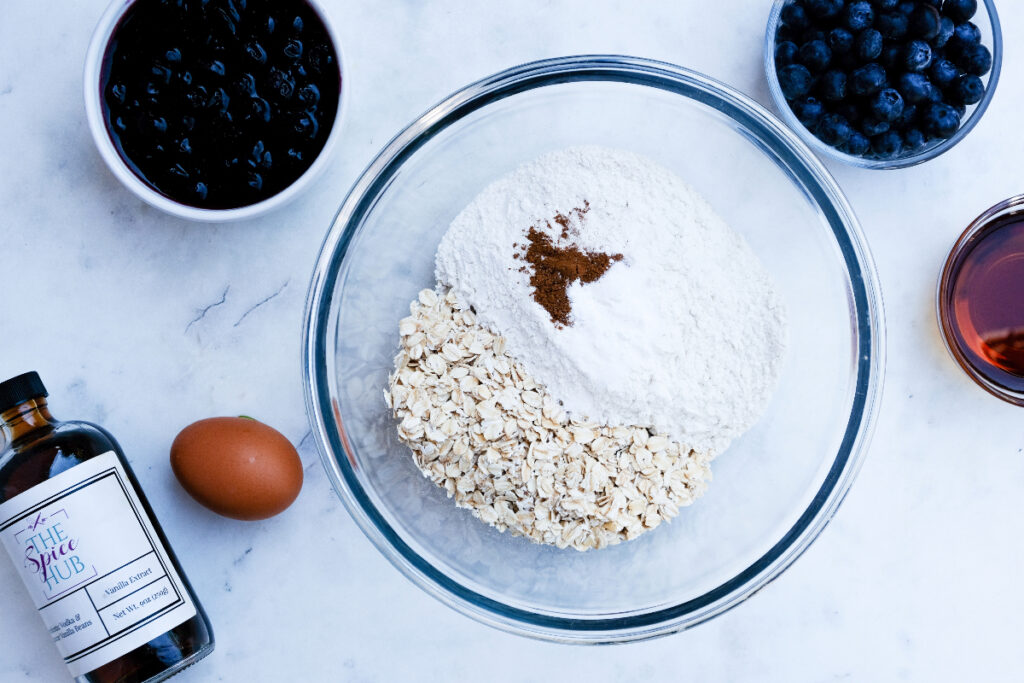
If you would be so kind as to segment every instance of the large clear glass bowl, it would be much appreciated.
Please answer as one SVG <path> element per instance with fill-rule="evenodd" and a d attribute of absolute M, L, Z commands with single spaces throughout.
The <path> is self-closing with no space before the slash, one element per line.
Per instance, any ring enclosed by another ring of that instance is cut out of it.
<path fill-rule="evenodd" d="M 745 96 L 706 77 L 672 65 L 628 57 L 583 55 L 518 66 L 461 89 L 423 114 L 386 146 L 346 196 L 322 248 L 309 291 L 304 354 L 308 407 L 325 466 L 338 493 L 365 534 L 399 570 L 434 597 L 482 622 L 516 633 L 560 641 L 593 643 L 641 639 L 688 628 L 735 606 L 782 572 L 820 533 L 847 492 L 865 454 L 881 386 L 884 340 L 881 304 L 873 266 L 851 207 L 821 164 L 789 129 Z M 669 524 L 628 543 L 585 553 L 542 546 L 495 531 L 456 506 L 416 469 L 408 449 L 398 440 L 382 396 L 398 342 L 397 326 L 419 289 L 433 286 L 434 251 L 451 220 L 488 183 L 540 154 L 579 143 L 626 149 L 652 158 L 690 182 L 751 245 L 774 277 L 789 312 L 789 346 L 777 390 L 761 421 L 714 462 L 714 481 L 706 495 Z"/>

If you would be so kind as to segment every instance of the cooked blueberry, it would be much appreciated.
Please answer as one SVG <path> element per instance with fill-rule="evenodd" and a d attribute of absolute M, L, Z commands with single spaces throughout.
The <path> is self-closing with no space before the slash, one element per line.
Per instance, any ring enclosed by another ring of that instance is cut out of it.
<path fill-rule="evenodd" d="M 839 148 L 842 152 L 855 156 L 864 156 L 870 149 L 870 140 L 862 133 L 854 131 Z"/>
<path fill-rule="evenodd" d="M 319 126 L 315 117 L 311 112 L 307 112 L 300 115 L 296 120 L 294 126 L 296 132 L 311 139 L 316 136 Z"/>
<path fill-rule="evenodd" d="M 223 88 L 218 87 L 212 91 L 206 105 L 212 109 L 222 112 L 226 112 L 230 104 L 230 97 Z"/>
<path fill-rule="evenodd" d="M 182 58 L 181 50 L 177 48 L 173 48 L 166 51 L 164 57 L 167 62 L 175 64 L 180 62 Z"/>
<path fill-rule="evenodd" d="M 839 14 L 843 8 L 844 0 L 806 0 L 805 3 L 807 10 L 812 16 L 820 18 L 828 18 L 833 17 Z"/>
<path fill-rule="evenodd" d="M 892 88 L 886 88 L 881 90 L 872 97 L 868 104 L 869 113 L 875 118 L 879 120 L 891 122 L 899 118 L 903 111 L 904 103 L 902 97 L 898 91 Z"/>
<path fill-rule="evenodd" d="M 223 62 L 219 60 L 212 60 L 208 66 L 209 71 L 220 76 L 224 76 L 226 71 L 225 70 L 225 66 Z"/>
<path fill-rule="evenodd" d="M 883 159 L 889 159 L 897 157 L 902 150 L 903 144 L 902 136 L 895 131 L 890 131 L 883 133 L 872 140 L 872 150 L 874 154 Z"/>
<path fill-rule="evenodd" d="M 919 129 L 913 128 L 909 128 L 903 132 L 903 148 L 909 151 L 918 149 L 924 145 L 926 141 L 924 134 Z"/>
<path fill-rule="evenodd" d="M 817 123 L 825 112 L 823 104 L 817 99 L 813 97 L 805 97 L 794 101 L 791 106 L 795 116 L 806 128 L 813 128 Z"/>
<path fill-rule="evenodd" d="M 940 58 L 934 60 L 929 70 L 930 80 L 940 88 L 944 88 L 951 84 L 960 73 L 955 64 L 946 58 Z"/>
<path fill-rule="evenodd" d="M 116 84 L 112 86 L 111 85 L 110 90 L 111 96 L 119 103 L 123 104 L 125 101 L 127 89 L 124 84 Z"/>
<path fill-rule="evenodd" d="M 286 152 L 287 156 L 291 159 L 295 161 L 302 162 L 304 159 L 304 154 L 302 150 L 297 149 L 293 148 L 289 148 Z"/>
<path fill-rule="evenodd" d="M 892 127 L 890 122 L 873 118 L 866 118 L 861 121 L 860 126 L 863 133 L 869 137 L 873 137 L 889 131 Z"/>
<path fill-rule="evenodd" d="M 168 67 L 161 65 L 154 65 L 151 69 L 151 74 L 165 85 L 170 82 L 172 72 Z"/>
<path fill-rule="evenodd" d="M 171 174 L 183 178 L 188 178 L 189 174 L 187 170 L 180 164 L 175 164 L 168 169 L 168 172 Z"/>
<path fill-rule="evenodd" d="M 241 95 L 255 96 L 256 92 L 256 84 L 254 76 L 250 73 L 246 72 L 237 77 L 234 82 L 234 88 L 237 93 Z"/>
<path fill-rule="evenodd" d="M 883 39 L 881 33 L 875 29 L 867 29 L 859 34 L 855 40 L 855 49 L 858 57 L 864 62 L 868 62 L 878 58 L 881 54 L 883 49 Z"/>
<path fill-rule="evenodd" d="M 780 87 L 786 99 L 793 99 L 805 95 L 810 89 L 813 83 L 813 78 L 807 67 L 801 64 L 790 64 L 780 68 L 777 73 Z"/>
<path fill-rule="evenodd" d="M 910 12 L 909 17 L 908 29 L 911 35 L 927 40 L 930 40 L 936 36 L 939 30 L 941 21 L 941 16 L 939 12 L 935 7 L 925 4 L 919 4 Z"/>
<path fill-rule="evenodd" d="M 950 100 L 952 104 L 957 104 L 968 105 L 977 103 L 983 98 L 985 88 L 982 81 L 977 75 L 962 75 L 956 79 L 949 91 Z"/>
<path fill-rule="evenodd" d="M 127 127 L 126 123 L 122 117 L 119 116 L 114 119 L 113 123 L 113 127 L 120 133 L 126 132 Z"/>
<path fill-rule="evenodd" d="M 900 76 L 898 83 L 898 87 L 905 102 L 914 103 L 927 99 L 929 93 L 928 89 L 930 85 L 929 81 L 922 73 L 905 73 Z"/>
<path fill-rule="evenodd" d="M 292 27 L 295 33 L 301 33 L 304 28 L 304 22 L 302 16 L 295 16 L 292 23 Z"/>
<path fill-rule="evenodd" d="M 196 198 L 200 200 L 206 200 L 208 193 L 208 189 L 206 184 L 202 182 L 197 182 L 194 187 L 193 191 Z"/>
<path fill-rule="evenodd" d="M 254 62 L 260 64 L 264 64 L 267 59 L 267 53 L 261 44 L 255 40 L 251 40 L 245 44 L 245 52 L 248 58 Z"/>
<path fill-rule="evenodd" d="M 296 39 L 292 39 L 287 42 L 283 49 L 283 53 L 288 57 L 292 59 L 300 59 L 303 53 L 303 46 L 302 42 Z"/>
<path fill-rule="evenodd" d="M 839 115 L 830 113 L 824 115 L 821 119 L 816 129 L 816 133 L 817 137 L 830 146 L 837 146 L 842 144 L 852 135 L 853 130 L 847 120 Z"/>
<path fill-rule="evenodd" d="M 919 72 L 924 70 L 931 64 L 932 58 L 932 50 L 930 45 L 924 40 L 913 40 L 908 43 L 905 49 L 904 58 L 904 67 L 909 71 Z"/>
<path fill-rule="evenodd" d="M 254 189 L 258 191 L 262 189 L 263 183 L 263 178 L 261 174 L 253 171 L 249 171 L 247 175 L 247 181 L 249 186 Z"/>
<path fill-rule="evenodd" d="M 167 123 L 165 119 L 161 116 L 157 116 L 151 118 L 149 122 L 152 130 L 159 134 L 166 133 L 167 129 Z"/>
<path fill-rule="evenodd" d="M 178 73 L 178 77 L 184 85 L 191 85 L 193 81 L 193 75 L 191 71 L 187 70 L 183 70 Z"/>
<path fill-rule="evenodd" d="M 967 21 L 973 17 L 977 10 L 977 0 L 944 0 L 942 7 L 942 12 L 958 23 Z"/>
<path fill-rule="evenodd" d="M 316 85 L 311 84 L 307 84 L 299 88 L 297 95 L 298 99 L 304 106 L 309 107 L 317 105 L 320 99 L 320 92 Z"/>
<path fill-rule="evenodd" d="M 907 34 L 908 30 L 909 20 L 907 16 L 898 12 L 887 12 L 877 16 L 874 23 L 874 27 L 881 33 L 884 38 L 891 39 L 901 39 Z"/>
<path fill-rule="evenodd" d="M 951 137 L 959 129 L 960 118 L 956 110 L 951 105 L 940 103 L 932 103 L 925 110 L 922 117 L 922 123 L 926 132 L 938 137 L 945 138 Z"/>
<path fill-rule="evenodd" d="M 884 68 L 876 63 L 870 63 L 853 71 L 850 76 L 848 86 L 853 95 L 866 96 L 874 94 L 882 88 L 886 79 L 886 73 Z"/>
<path fill-rule="evenodd" d="M 935 48 L 940 48 L 945 46 L 953 35 L 954 34 L 955 26 L 954 22 L 948 17 L 943 16 L 941 19 L 939 29 L 935 37 L 933 38 L 932 43 Z"/>
<path fill-rule="evenodd" d="M 810 24 L 804 6 L 794 3 L 783 6 L 780 17 L 782 22 L 786 25 L 796 30 L 803 30 Z"/>
<path fill-rule="evenodd" d="M 195 117 L 188 115 L 184 115 L 181 120 L 181 129 L 187 132 L 193 130 L 195 125 Z"/>
<path fill-rule="evenodd" d="M 834 55 L 839 54 L 846 54 L 852 50 L 854 43 L 854 37 L 853 33 L 846 29 L 841 27 L 837 27 L 829 31 L 827 42 Z"/>
<path fill-rule="evenodd" d="M 853 31 L 861 31 L 871 26 L 874 19 L 874 10 L 870 3 L 865 0 L 860 0 L 852 3 L 847 6 L 844 14 L 844 21 L 847 27 Z"/>
<path fill-rule="evenodd" d="M 262 121 L 269 124 L 271 117 L 271 108 L 268 102 L 264 99 L 258 96 L 252 98 L 249 103 L 249 108 L 246 114 L 246 119 L 257 121 Z"/>
<path fill-rule="evenodd" d="M 819 80 L 817 86 L 817 90 L 823 99 L 831 101 L 836 101 L 844 99 L 846 95 L 846 90 L 847 78 L 846 73 L 833 69 L 823 74 Z"/>
<path fill-rule="evenodd" d="M 957 60 L 958 65 L 967 73 L 979 76 L 986 74 L 992 68 L 992 55 L 988 48 L 980 44 L 967 45 L 961 50 Z"/>
<path fill-rule="evenodd" d="M 186 137 L 181 139 L 178 145 L 179 152 L 185 155 L 191 155 L 192 151 L 190 140 Z"/>
<path fill-rule="evenodd" d="M 800 48 L 800 59 L 803 64 L 813 72 L 820 71 L 827 67 L 831 59 L 831 50 L 824 41 L 816 40 L 804 44 Z"/>

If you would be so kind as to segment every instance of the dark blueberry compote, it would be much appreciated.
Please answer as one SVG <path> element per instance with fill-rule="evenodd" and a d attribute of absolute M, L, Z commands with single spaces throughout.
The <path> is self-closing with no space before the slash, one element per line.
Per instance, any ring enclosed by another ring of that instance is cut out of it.
<path fill-rule="evenodd" d="M 305 0 L 135 0 L 116 28 L 106 52 L 101 82 L 105 122 L 119 154 L 140 178 L 160 193 L 176 201 L 201 208 L 226 209 L 252 205 L 285 189 L 307 170 L 323 148 L 334 122 L 342 82 L 335 48 L 321 19 Z"/>

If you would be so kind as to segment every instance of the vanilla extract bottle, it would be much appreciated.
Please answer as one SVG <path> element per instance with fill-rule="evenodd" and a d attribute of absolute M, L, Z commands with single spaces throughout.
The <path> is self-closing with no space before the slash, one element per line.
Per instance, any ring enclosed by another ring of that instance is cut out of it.
<path fill-rule="evenodd" d="M 59 422 L 51 416 L 46 402 L 47 393 L 37 373 L 30 372 L 0 383 L 0 535 L 0 544 L 7 549 L 72 677 L 78 683 L 134 683 L 163 681 L 209 654 L 215 648 L 212 629 L 117 442 L 100 427 L 84 422 Z"/>

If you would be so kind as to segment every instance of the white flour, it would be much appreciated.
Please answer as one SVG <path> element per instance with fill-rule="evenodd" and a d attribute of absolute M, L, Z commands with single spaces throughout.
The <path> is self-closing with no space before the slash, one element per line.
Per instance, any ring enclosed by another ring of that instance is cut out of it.
<path fill-rule="evenodd" d="M 436 278 L 476 310 L 478 321 L 506 337 L 508 351 L 575 416 L 606 424 L 650 426 L 695 449 L 718 454 L 760 417 L 776 381 L 785 345 L 784 311 L 768 274 L 741 236 L 732 230 L 690 186 L 663 167 L 632 153 L 596 147 L 578 147 L 547 154 L 489 185 L 454 219 L 436 254 Z M 582 206 L 589 201 L 589 212 L 571 221 L 578 234 L 568 240 L 587 250 L 624 255 L 597 282 L 569 286 L 572 326 L 555 327 L 548 312 L 532 298 L 529 273 L 520 272 L 525 263 L 512 257 L 531 225 L 548 233 L 557 244 L 566 244 L 552 218 Z"/>

